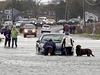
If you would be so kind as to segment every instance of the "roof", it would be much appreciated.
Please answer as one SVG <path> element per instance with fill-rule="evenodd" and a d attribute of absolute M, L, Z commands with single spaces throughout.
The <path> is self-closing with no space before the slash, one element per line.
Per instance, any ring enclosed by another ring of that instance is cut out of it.
<path fill-rule="evenodd" d="M 44 33 L 41 35 L 50 35 L 48 34 L 57 35 L 55 34 L 60 35 L 66 35 L 63 33 Z"/>

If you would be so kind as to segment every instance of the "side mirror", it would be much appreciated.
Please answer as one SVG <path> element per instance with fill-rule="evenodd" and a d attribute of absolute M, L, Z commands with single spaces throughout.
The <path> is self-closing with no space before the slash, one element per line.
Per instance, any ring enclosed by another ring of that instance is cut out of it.
<path fill-rule="evenodd" d="M 41 41 L 39 40 L 35 41 L 39 43 Z"/>

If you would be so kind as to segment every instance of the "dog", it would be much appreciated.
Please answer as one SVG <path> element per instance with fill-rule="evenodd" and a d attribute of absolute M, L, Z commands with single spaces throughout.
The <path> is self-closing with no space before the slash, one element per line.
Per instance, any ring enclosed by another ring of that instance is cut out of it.
<path fill-rule="evenodd" d="M 81 47 L 82 46 L 78 45 L 76 47 L 76 52 L 77 56 L 87 55 L 89 58 L 91 54 L 94 58 L 94 56 L 92 53 L 92 50 L 87 48 L 85 49 L 81 49 Z"/>

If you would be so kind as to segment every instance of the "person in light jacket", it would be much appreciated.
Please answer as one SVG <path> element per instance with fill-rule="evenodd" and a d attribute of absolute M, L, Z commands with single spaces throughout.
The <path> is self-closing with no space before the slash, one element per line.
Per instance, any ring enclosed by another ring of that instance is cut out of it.
<path fill-rule="evenodd" d="M 12 49 L 14 45 L 14 42 L 16 47 L 17 47 L 17 37 L 19 34 L 19 32 L 17 28 L 16 30 L 16 26 L 13 26 L 11 31 L 12 43 Z"/>
<path fill-rule="evenodd" d="M 67 56 L 68 55 L 73 55 L 73 50 L 72 52 L 73 46 L 73 42 L 74 42 L 72 38 L 69 36 L 67 34 L 64 40 L 64 45 L 66 52 L 65 50 Z"/>

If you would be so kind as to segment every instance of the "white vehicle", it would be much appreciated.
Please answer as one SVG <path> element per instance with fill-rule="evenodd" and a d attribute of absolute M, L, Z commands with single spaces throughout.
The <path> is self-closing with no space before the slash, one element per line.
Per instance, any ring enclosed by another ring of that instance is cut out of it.
<path fill-rule="evenodd" d="M 16 27 L 20 27 L 21 23 L 23 23 L 23 21 L 19 21 L 15 23 Z"/>
<path fill-rule="evenodd" d="M 12 26 L 13 24 L 13 22 L 11 21 L 5 21 L 3 25 L 4 26 L 9 25 L 7 26 Z"/>
<path fill-rule="evenodd" d="M 47 18 L 45 17 L 39 17 L 38 20 L 43 20 L 41 21 L 46 22 Z"/>
<path fill-rule="evenodd" d="M 98 22 L 98 16 L 94 15 L 96 14 L 90 13 L 86 11 L 85 14 L 85 19 L 87 23 L 96 22 Z"/>
<path fill-rule="evenodd" d="M 50 25 L 43 25 L 41 31 L 41 33 L 45 32 L 49 32 L 50 33 L 51 32 L 51 28 Z"/>
<path fill-rule="evenodd" d="M 55 25 L 56 23 L 57 22 L 53 19 L 47 19 L 46 24 L 51 25 Z"/>

